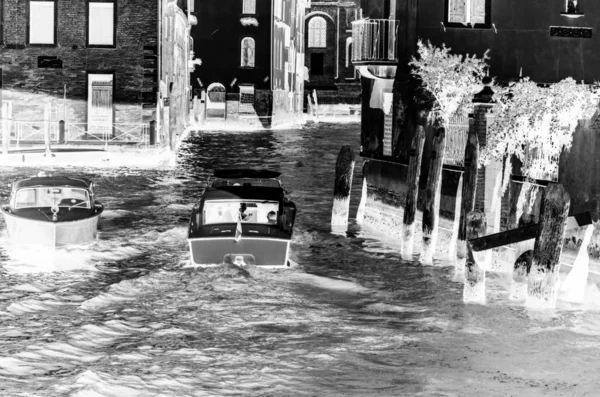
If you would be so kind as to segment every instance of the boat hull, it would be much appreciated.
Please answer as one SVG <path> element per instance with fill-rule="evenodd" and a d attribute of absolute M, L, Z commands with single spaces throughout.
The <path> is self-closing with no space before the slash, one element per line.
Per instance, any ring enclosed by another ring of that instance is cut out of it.
<path fill-rule="evenodd" d="M 192 263 L 196 265 L 211 265 L 229 262 L 242 265 L 247 264 L 254 264 L 261 267 L 285 267 L 289 266 L 288 260 L 290 240 L 264 237 L 244 237 L 238 241 L 231 237 L 203 237 L 188 239 L 190 250 Z"/>
<path fill-rule="evenodd" d="M 9 213 L 2 209 L 7 229 L 8 237 L 12 243 L 23 245 L 35 245 L 51 247 L 60 247 L 64 246 L 86 244 L 96 240 L 98 223 L 101 213 L 101 211 L 87 218 L 64 222 L 57 222 L 34 220 L 22 217 Z"/>

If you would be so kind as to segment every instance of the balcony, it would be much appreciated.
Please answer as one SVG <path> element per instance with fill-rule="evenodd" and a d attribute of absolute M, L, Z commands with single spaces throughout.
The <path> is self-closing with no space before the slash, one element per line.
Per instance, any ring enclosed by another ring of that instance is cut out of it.
<path fill-rule="evenodd" d="M 396 49 L 396 40 L 399 21 L 387 19 L 364 19 L 352 22 L 352 62 L 355 66 L 364 65 L 396 65 L 398 60 Z"/>

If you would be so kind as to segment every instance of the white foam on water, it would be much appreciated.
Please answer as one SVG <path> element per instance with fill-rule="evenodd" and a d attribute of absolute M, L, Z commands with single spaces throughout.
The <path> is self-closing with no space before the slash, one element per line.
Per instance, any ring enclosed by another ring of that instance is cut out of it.
<path fill-rule="evenodd" d="M 333 202 L 331 222 L 331 226 L 343 226 L 348 224 L 349 212 L 350 196 L 342 199 L 334 198 Z"/>
<path fill-rule="evenodd" d="M 365 209 L 367 198 L 367 181 L 365 177 L 363 177 L 361 196 L 360 202 L 357 210 L 356 217 L 356 222 L 361 225 L 364 221 L 365 213 Z"/>
<path fill-rule="evenodd" d="M 81 303 L 80 309 L 86 311 L 98 311 L 108 307 L 128 302 L 137 299 L 142 290 L 135 287 L 130 280 L 126 280 L 117 284 L 111 285 L 108 292 L 102 293 L 97 296 L 87 300 Z"/>
<path fill-rule="evenodd" d="M 44 301 L 33 299 L 30 299 L 12 303 L 5 310 L 16 315 L 21 315 L 27 313 L 31 313 L 41 311 L 46 311 L 53 310 L 60 307 L 73 304 L 72 303 L 62 302 L 57 301 L 53 300 L 44 300 Z"/>
<path fill-rule="evenodd" d="M 395 313 L 416 312 L 423 312 L 427 309 L 420 308 L 408 307 L 390 304 L 381 302 L 376 303 L 368 304 L 363 309 L 364 311 L 376 313 L 397 312 Z"/>
<path fill-rule="evenodd" d="M 371 290 L 358 284 L 350 281 L 335 279 L 304 273 L 291 273 L 289 279 L 292 281 L 306 283 L 321 288 L 330 290 L 350 292 L 353 293 L 365 293 Z"/>
<path fill-rule="evenodd" d="M 107 355 L 103 353 L 95 353 L 72 345 L 68 343 L 58 342 L 53 342 L 48 344 L 28 346 L 28 350 L 41 357 L 49 358 L 64 359 L 72 361 L 78 361 L 82 363 L 89 363 L 98 361 Z M 26 354 L 27 352 L 22 353 L 17 353 L 16 356 L 19 357 Z"/>
<path fill-rule="evenodd" d="M 138 352 L 130 352 L 132 353 L 128 353 L 113 355 L 111 358 L 118 360 L 129 361 L 142 361 L 151 360 L 152 356 L 148 355 Z"/>
<path fill-rule="evenodd" d="M 482 281 L 471 283 L 465 280 L 463 290 L 463 302 L 468 303 L 486 304 L 485 273 Z"/>
<path fill-rule="evenodd" d="M 126 210 L 117 209 L 113 210 L 109 210 L 105 209 L 102 213 L 101 215 L 101 219 L 110 220 L 121 218 L 125 216 L 128 216 L 134 214 L 134 212 Z"/>
<path fill-rule="evenodd" d="M 18 376 L 22 377 L 27 376 L 38 376 L 55 369 L 60 368 L 57 364 L 45 364 L 37 362 L 31 362 L 13 357 L 0 357 L 0 375 L 9 376 Z"/>
<path fill-rule="evenodd" d="M 86 370 L 77 377 L 69 388 L 74 391 L 69 396 L 78 397 L 134 397 L 147 395 L 150 391 L 153 395 L 160 391 L 149 387 L 150 385 L 141 378 L 137 376 L 114 376 L 107 373 L 97 372 L 90 370 Z"/>
<path fill-rule="evenodd" d="M 164 209 L 171 211 L 179 211 L 187 213 L 191 212 L 192 208 L 193 208 L 194 204 L 170 204 Z"/>
<path fill-rule="evenodd" d="M 194 334 L 194 332 L 178 328 L 170 328 L 168 329 L 162 329 L 154 332 L 155 337 L 156 336 L 175 335 L 189 335 Z"/>
<path fill-rule="evenodd" d="M 45 292 L 50 290 L 52 289 L 41 284 L 31 282 L 33 283 L 18 284 L 20 285 L 11 286 L 8 288 L 16 291 L 20 291 L 38 293 Z"/>
<path fill-rule="evenodd" d="M 414 254 L 415 234 L 416 222 L 414 222 L 410 225 L 403 224 L 402 227 L 403 227 L 401 241 L 401 255 L 403 259 L 408 260 L 412 260 L 413 254 Z"/>

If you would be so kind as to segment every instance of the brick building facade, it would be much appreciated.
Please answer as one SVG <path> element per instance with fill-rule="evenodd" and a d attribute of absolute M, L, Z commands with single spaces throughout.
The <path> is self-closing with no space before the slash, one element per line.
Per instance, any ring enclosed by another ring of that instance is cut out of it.
<path fill-rule="evenodd" d="M 331 0 L 311 1 L 311 7 L 307 10 L 305 18 L 305 64 L 309 71 L 309 80 L 304 84 L 307 91 L 317 90 L 320 104 L 333 103 L 360 103 L 360 87 L 358 75 L 351 61 L 352 47 L 352 22 L 361 18 L 362 13 L 359 0 L 340 2 Z"/>
<path fill-rule="evenodd" d="M 110 130 L 115 135 L 115 129 L 134 131 L 129 127 L 145 125 L 156 118 L 156 101 L 158 86 L 158 2 L 135 0 L 79 0 L 0 0 L 0 10 L 3 22 L 0 26 L 0 102 L 10 105 L 14 123 L 42 121 L 50 108 L 50 121 L 64 120 L 78 131 Z"/>

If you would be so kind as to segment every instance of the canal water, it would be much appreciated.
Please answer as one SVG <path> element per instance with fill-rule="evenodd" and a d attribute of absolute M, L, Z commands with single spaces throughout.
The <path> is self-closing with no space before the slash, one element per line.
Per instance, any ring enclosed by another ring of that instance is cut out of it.
<path fill-rule="evenodd" d="M 455 281 L 453 264 L 437 261 L 431 266 L 401 259 L 398 244 L 371 230 L 364 230 L 352 221 L 347 232 L 332 231 L 330 226 L 335 159 L 342 145 L 350 144 L 358 154 L 360 127 L 356 124 L 311 124 L 298 131 L 283 130 L 247 133 L 216 132 L 192 135 L 183 145 L 175 169 L 117 169 L 55 168 L 50 172 L 90 178 L 96 182 L 98 199 L 105 204 L 98 241 L 86 247 L 55 250 L 27 249 L 11 246 L 0 220 L 0 396 L 498 396 L 600 396 L 600 293 L 594 284 L 588 285 L 585 303 L 577 305 L 562 302 L 555 310 L 534 310 L 508 300 L 510 277 L 500 274 L 487 274 L 487 304 L 463 304 L 461 283 Z M 290 197 L 299 207 L 290 256 L 299 266 L 283 270 L 250 269 L 249 273 L 234 267 L 197 268 L 190 265 L 186 233 L 189 212 L 215 168 L 256 167 L 279 170 Z M 6 182 L 38 173 L 42 168 L 2 168 L 0 176 L 0 194 L 7 194 Z M 362 159 L 357 161 L 350 215 L 354 217 L 360 196 Z"/>

